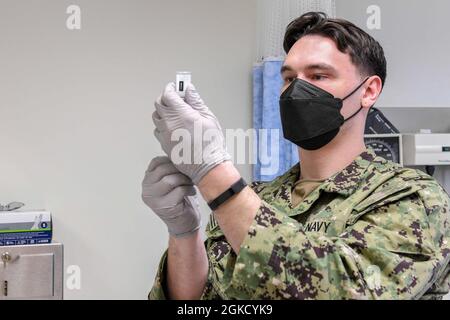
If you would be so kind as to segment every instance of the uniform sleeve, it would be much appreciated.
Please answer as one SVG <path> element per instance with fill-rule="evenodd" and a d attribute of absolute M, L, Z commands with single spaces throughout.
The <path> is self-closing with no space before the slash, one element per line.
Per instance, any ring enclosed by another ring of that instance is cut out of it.
<path fill-rule="evenodd" d="M 163 255 L 160 261 L 154 283 L 148 295 L 148 300 L 167 300 L 168 298 L 166 286 L 166 282 L 167 250 L 166 250 Z M 207 281 L 203 292 L 200 300 L 217 300 L 221 298 L 217 293 L 212 284 L 210 277 L 211 272 L 209 272 Z"/>
<path fill-rule="evenodd" d="M 263 201 L 234 262 L 228 264 L 224 277 L 227 297 L 231 298 L 254 299 L 409 299 L 420 298 L 445 271 L 449 257 L 449 199 L 446 192 L 434 185 L 393 202 L 384 204 L 369 210 L 345 228 L 344 232 L 335 238 L 304 231 L 300 223 Z"/>
<path fill-rule="evenodd" d="M 167 295 L 166 292 L 165 286 L 166 280 L 166 274 L 167 254 L 167 250 L 166 250 L 163 255 L 161 259 L 158 267 L 157 272 L 153 286 L 150 291 L 148 295 L 148 299 L 151 300 L 166 300 Z"/>

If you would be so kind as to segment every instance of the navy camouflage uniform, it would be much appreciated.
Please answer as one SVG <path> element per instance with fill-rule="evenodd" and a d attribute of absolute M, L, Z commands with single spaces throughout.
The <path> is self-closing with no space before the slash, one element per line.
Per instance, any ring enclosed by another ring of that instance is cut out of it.
<path fill-rule="evenodd" d="M 449 267 L 450 247 L 449 211 L 450 203 L 449 195 L 435 179 L 419 170 L 404 167 L 376 155 L 369 147 L 344 169 L 327 179 L 303 199 L 301 203 L 293 207 L 291 201 L 292 188 L 300 175 L 300 165 L 296 165 L 283 175 L 270 182 L 255 182 L 250 186 L 262 199 L 261 205 L 237 255 L 233 251 L 212 214 L 206 230 L 207 238 L 205 243 L 209 264 L 208 278 L 201 299 L 439 299 L 449 291 L 450 271 Z M 164 283 L 167 252 L 162 257 L 154 285 L 149 294 L 149 299 L 165 299 Z"/>

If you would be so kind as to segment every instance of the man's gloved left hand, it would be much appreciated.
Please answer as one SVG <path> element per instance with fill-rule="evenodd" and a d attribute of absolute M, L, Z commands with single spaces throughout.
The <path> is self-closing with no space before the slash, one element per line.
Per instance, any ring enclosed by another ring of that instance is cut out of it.
<path fill-rule="evenodd" d="M 174 83 L 169 83 L 162 94 L 155 103 L 156 110 L 152 115 L 156 128 L 154 132 L 164 151 L 169 157 L 179 171 L 191 178 L 194 184 L 198 184 L 201 179 L 212 169 L 217 165 L 232 158 L 226 150 L 224 137 L 218 120 L 205 104 L 197 92 L 192 84 L 186 86 L 185 101 L 177 94 Z"/>
<path fill-rule="evenodd" d="M 189 235 L 195 232 L 200 228 L 201 220 L 197 193 L 191 180 L 186 176 L 178 171 L 167 157 L 156 157 L 151 162 L 145 174 L 142 184 L 142 199 L 146 205 L 154 211 L 167 226 L 169 232 L 172 236 L 179 237 Z"/>

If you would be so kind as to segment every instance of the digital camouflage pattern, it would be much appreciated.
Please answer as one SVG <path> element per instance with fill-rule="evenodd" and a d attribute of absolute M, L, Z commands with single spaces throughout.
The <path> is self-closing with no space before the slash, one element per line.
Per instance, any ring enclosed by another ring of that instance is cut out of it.
<path fill-rule="evenodd" d="M 448 195 L 436 180 L 419 170 L 406 168 L 377 156 L 370 148 L 361 154 L 347 167 L 326 180 L 294 208 L 291 203 L 291 189 L 298 179 L 300 168 L 298 164 L 272 182 L 252 183 L 252 189 L 262 198 L 262 203 L 241 247 L 239 255 L 234 253 L 212 215 L 207 227 L 207 238 L 205 242 L 209 263 L 208 280 L 201 299 L 439 299 L 449 291 L 450 272 L 449 265 L 450 249 L 449 212 L 450 200 Z M 149 299 L 164 299 L 166 252 L 161 261 L 155 283 L 149 295 Z"/>

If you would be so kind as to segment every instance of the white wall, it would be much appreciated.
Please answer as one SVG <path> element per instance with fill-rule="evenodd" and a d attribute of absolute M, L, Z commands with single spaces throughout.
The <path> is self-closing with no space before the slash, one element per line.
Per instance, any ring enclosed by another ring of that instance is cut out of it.
<path fill-rule="evenodd" d="M 198 90 L 220 120 L 224 128 L 249 128 L 251 124 L 251 70 L 255 55 L 256 2 L 234 0 L 146 1 L 96 0 L 49 1 L 0 0 L 0 178 L 0 203 L 23 200 L 29 209 L 45 208 L 53 212 L 55 239 L 65 244 L 65 265 L 80 265 L 82 273 L 82 290 L 65 290 L 65 298 L 145 299 L 152 284 L 158 261 L 166 245 L 167 233 L 162 222 L 147 209 L 140 199 L 140 186 L 143 174 L 151 158 L 162 153 L 152 133 L 154 127 L 151 118 L 153 102 L 168 81 L 173 81 L 176 70 L 191 70 Z M 66 27 L 66 7 L 71 4 L 80 5 L 82 12 L 82 30 L 70 32 Z M 250 178 L 250 166 L 243 166 L 244 177 Z"/>
<path fill-rule="evenodd" d="M 345 18 L 355 23 L 379 40 L 385 50 L 388 63 L 388 82 L 379 103 L 385 106 L 391 106 L 450 107 L 450 64 L 448 60 L 448 54 L 450 50 L 450 35 L 447 31 L 448 27 L 448 14 L 450 10 L 450 2 L 439 0 L 394 0 L 336 0 L 336 12 L 338 17 Z M 381 11 L 381 28 L 372 30 L 367 29 L 367 8 L 371 5 L 378 5 Z M 450 120 L 446 121 L 450 130 Z"/>

